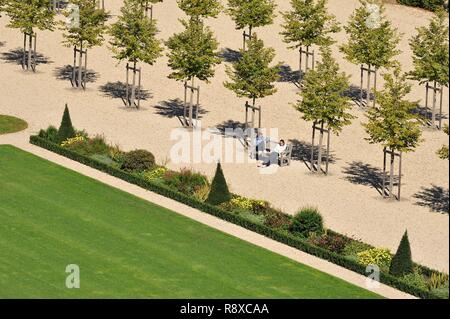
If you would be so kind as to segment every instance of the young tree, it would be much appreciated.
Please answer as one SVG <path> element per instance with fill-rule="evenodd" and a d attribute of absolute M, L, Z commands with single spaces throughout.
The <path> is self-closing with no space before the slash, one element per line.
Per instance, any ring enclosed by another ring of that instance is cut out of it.
<path fill-rule="evenodd" d="M 378 105 L 370 109 L 367 114 L 368 122 L 363 125 L 369 136 L 367 139 L 371 144 L 377 143 L 382 145 L 384 149 L 389 151 L 390 159 L 389 194 L 392 196 L 393 185 L 394 181 L 394 166 L 395 152 L 409 152 L 414 150 L 419 144 L 421 135 L 420 124 L 418 116 L 412 112 L 417 106 L 417 102 L 412 102 L 405 100 L 406 95 L 411 91 L 411 86 L 407 81 L 407 76 L 401 73 L 400 65 L 396 65 L 391 73 L 384 74 L 385 85 L 383 90 L 377 94 Z M 383 195 L 385 190 L 383 188 Z"/>
<path fill-rule="evenodd" d="M 319 135 L 317 170 L 321 172 L 323 135 L 325 131 L 332 132 L 338 135 L 342 130 L 344 126 L 349 125 L 354 117 L 348 111 L 351 107 L 349 98 L 345 96 L 345 92 L 348 88 L 349 84 L 349 77 L 344 72 L 340 72 L 338 63 L 334 59 L 331 54 L 331 49 L 326 46 L 321 47 L 322 62 L 318 64 L 317 69 L 309 71 L 304 78 L 304 88 L 299 94 L 302 98 L 295 106 L 297 110 L 303 113 L 304 120 L 313 122 L 313 141 L 311 151 L 311 167 L 313 170 L 314 162 L 314 132 L 319 124 L 320 137 Z M 327 150 L 326 157 L 327 163 L 330 157 Z"/>
<path fill-rule="evenodd" d="M 183 10 L 187 15 L 194 19 L 198 20 L 202 18 L 212 17 L 216 18 L 222 9 L 221 3 L 217 0 L 177 0 L 179 8 Z"/>
<path fill-rule="evenodd" d="M 392 58 L 401 52 L 395 48 L 400 40 L 400 36 L 397 34 L 397 30 L 392 27 L 391 23 L 384 15 L 384 6 L 377 0 L 360 0 L 361 6 L 355 10 L 348 23 L 344 28 L 348 36 L 348 42 L 342 45 L 340 49 L 345 55 L 346 59 L 351 62 L 357 64 L 366 65 L 370 71 L 373 67 L 375 72 L 382 67 L 387 68 L 393 65 Z M 369 103 L 370 95 L 370 73 L 369 71 L 367 85 L 367 104 Z M 361 101 L 362 99 L 362 92 L 363 72 L 361 72 Z"/>
<path fill-rule="evenodd" d="M 7 14 L 9 16 L 10 20 L 7 26 L 13 28 L 18 28 L 26 37 L 26 34 L 35 35 L 35 29 L 44 30 L 53 30 L 55 25 L 54 18 L 54 13 L 50 7 L 51 5 L 50 0 L 28 0 L 16 1 L 4 0 L 3 3 L 4 8 L 3 9 Z M 28 37 L 28 46 L 27 69 L 31 69 L 32 49 L 32 37 Z M 24 45 L 23 55 L 25 61 L 26 50 Z"/>
<path fill-rule="evenodd" d="M 221 166 L 220 161 L 217 165 L 216 171 L 211 185 L 211 189 L 208 195 L 206 202 L 212 205 L 218 205 L 225 202 L 229 201 L 231 199 L 231 195 L 228 188 Z"/>
<path fill-rule="evenodd" d="M 59 143 L 60 143 L 66 140 L 66 139 L 74 137 L 76 133 L 71 121 L 71 119 L 69 111 L 67 104 L 66 103 L 60 126 L 58 130 L 57 139 Z"/>
<path fill-rule="evenodd" d="M 137 5 L 137 8 L 141 8 L 140 9 L 144 14 L 147 18 L 148 16 L 148 11 L 150 11 L 150 20 L 153 20 L 153 4 L 160 3 L 158 2 L 163 2 L 163 0 L 132 0 L 133 3 Z"/>
<path fill-rule="evenodd" d="M 400 243 L 396 253 L 392 259 L 389 271 L 390 274 L 399 277 L 412 273 L 413 273 L 414 269 L 414 265 L 412 260 L 411 251 L 408 234 L 406 230 L 403 236 Z"/>
<path fill-rule="evenodd" d="M 158 57 L 162 55 L 163 48 L 160 41 L 155 37 L 158 32 L 155 20 L 151 20 L 145 17 L 145 13 L 139 9 L 139 4 L 136 4 L 135 0 L 125 0 L 118 21 L 111 25 L 109 32 L 112 38 L 110 42 L 112 52 L 114 53 L 114 57 L 120 61 L 125 60 L 133 63 L 133 69 L 136 69 L 138 61 L 153 65 Z M 136 87 L 133 79 L 131 90 L 131 100 L 134 104 Z"/>
<path fill-rule="evenodd" d="M 102 9 L 97 9 L 96 1 L 88 0 L 71 0 L 71 4 L 77 6 L 79 15 L 78 24 L 63 24 L 64 36 L 63 44 L 69 47 L 71 46 L 79 48 L 82 52 L 83 49 L 88 49 L 102 44 L 104 40 L 104 33 L 107 29 L 106 22 L 108 18 L 108 13 Z M 79 69 L 78 76 L 78 83 L 82 83 L 82 73 Z M 82 63 L 82 53 L 79 56 L 79 64 L 80 70 Z M 70 15 L 70 12 L 66 12 L 65 15 Z"/>
<path fill-rule="evenodd" d="M 275 16 L 274 12 L 276 5 L 273 0 L 228 0 L 228 9 L 227 11 L 234 21 L 238 30 L 248 27 L 249 30 L 247 35 L 251 39 L 253 28 L 259 27 L 267 25 L 272 24 Z"/>
<path fill-rule="evenodd" d="M 168 65 L 173 71 L 169 76 L 169 78 L 187 83 L 189 80 L 191 87 L 194 87 L 194 82 L 196 78 L 202 81 L 209 82 L 209 78 L 213 77 L 215 72 L 214 67 L 222 62 L 219 56 L 218 48 L 219 44 L 210 28 L 192 18 L 188 21 L 180 21 L 186 29 L 182 32 L 174 35 L 169 38 L 166 44 L 170 51 L 167 55 L 169 59 Z M 189 109 L 189 120 L 192 124 L 193 111 L 192 106 Z"/>
<path fill-rule="evenodd" d="M 449 30 L 447 22 L 447 13 L 443 10 L 438 10 L 435 15 L 431 20 L 428 27 L 421 27 L 417 28 L 417 34 L 410 39 L 410 46 L 413 53 L 413 60 L 414 70 L 409 73 L 411 78 L 420 82 L 420 84 L 428 83 L 433 83 L 432 116 L 432 123 L 434 126 L 435 120 L 436 96 L 437 90 L 449 85 Z M 442 104 L 442 94 L 440 103 Z"/>
<path fill-rule="evenodd" d="M 289 44 L 289 49 L 299 49 L 306 47 L 308 53 L 311 45 L 330 45 L 335 42 L 330 35 L 340 31 L 339 23 L 335 20 L 335 16 L 328 13 L 326 8 L 327 0 L 291 0 L 292 11 L 282 13 L 284 24 L 282 24 L 283 31 L 280 33 L 283 37 L 283 41 Z"/>
<path fill-rule="evenodd" d="M 235 92 L 238 97 L 245 97 L 252 100 L 252 106 L 255 107 L 256 99 L 262 98 L 274 94 L 277 90 L 273 83 L 278 80 L 281 63 L 271 67 L 276 51 L 272 48 L 265 48 L 262 40 L 258 39 L 256 34 L 247 41 L 248 48 L 246 51 L 240 50 L 242 57 L 231 66 L 226 66 L 226 72 L 231 81 L 223 83 L 225 87 Z"/>

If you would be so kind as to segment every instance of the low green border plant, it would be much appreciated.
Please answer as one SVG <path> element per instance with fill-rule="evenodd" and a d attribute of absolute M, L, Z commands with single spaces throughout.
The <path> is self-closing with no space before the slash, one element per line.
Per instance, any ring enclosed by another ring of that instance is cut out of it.
<path fill-rule="evenodd" d="M 84 156 L 64 148 L 57 144 L 48 141 L 38 136 L 30 136 L 30 143 L 66 157 L 123 180 L 177 201 L 199 210 L 257 233 L 307 253 L 326 260 L 362 275 L 367 275 L 365 266 L 352 259 L 313 245 L 306 240 L 293 235 L 284 230 L 273 229 L 261 224 L 253 222 L 239 215 L 223 210 L 218 207 L 200 201 L 195 198 L 176 191 L 164 185 L 151 182 L 141 177 L 110 166 L 106 164 L 89 157 Z M 409 284 L 401 279 L 393 276 L 383 270 L 380 274 L 380 282 L 415 296 L 426 299 L 442 299 L 442 296 Z M 422 274 L 429 276 L 433 273 L 439 273 L 439 272 L 420 265 L 416 265 Z M 328 234 L 332 233 L 337 235 L 339 234 L 327 229 Z"/>

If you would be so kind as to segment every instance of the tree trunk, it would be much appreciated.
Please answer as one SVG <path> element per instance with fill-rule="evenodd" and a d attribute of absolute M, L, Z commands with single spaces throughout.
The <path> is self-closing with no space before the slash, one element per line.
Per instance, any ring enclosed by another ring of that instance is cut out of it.
<path fill-rule="evenodd" d="M 83 50 L 82 41 L 80 45 L 79 57 L 78 74 L 78 88 L 82 88 L 82 66 Z"/>
<path fill-rule="evenodd" d="M 27 68 L 28 70 L 31 69 L 31 64 L 32 42 L 32 37 L 33 31 L 31 31 L 29 38 L 28 49 L 28 53 Z"/>
<path fill-rule="evenodd" d="M 433 86 L 433 92 L 432 109 L 432 127 L 435 128 L 436 112 L 436 93 L 437 85 L 436 81 L 434 81 Z"/>
<path fill-rule="evenodd" d="M 136 88 L 135 84 L 136 76 L 136 63 L 137 62 L 133 61 L 133 77 L 131 91 L 131 97 L 130 106 L 134 106 L 135 102 L 135 94 Z"/>
<path fill-rule="evenodd" d="M 189 126 L 193 127 L 193 100 L 194 92 L 193 87 L 194 89 L 194 83 L 195 77 L 192 77 L 191 82 L 191 87 L 190 91 L 191 91 L 190 97 L 189 110 Z"/>
<path fill-rule="evenodd" d="M 319 138 L 318 153 L 318 158 L 317 162 L 318 164 L 317 170 L 320 171 L 321 171 L 322 157 L 322 153 L 323 135 L 323 130 L 324 124 L 322 120 L 321 125 Z"/>
<path fill-rule="evenodd" d="M 252 27 L 253 26 L 249 25 L 249 40 L 251 40 L 252 34 Z"/>
<path fill-rule="evenodd" d="M 391 149 L 390 167 L 390 175 L 389 192 L 389 196 L 390 198 L 393 196 L 393 192 L 394 176 L 394 162 L 395 156 L 394 151 L 395 150 Z"/>

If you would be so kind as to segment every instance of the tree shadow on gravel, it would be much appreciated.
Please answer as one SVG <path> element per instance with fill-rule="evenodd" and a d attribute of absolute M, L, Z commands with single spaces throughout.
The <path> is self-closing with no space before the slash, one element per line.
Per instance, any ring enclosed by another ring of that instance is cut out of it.
<path fill-rule="evenodd" d="M 304 142 L 297 139 L 290 139 L 288 142 L 292 144 L 292 153 L 291 158 L 292 160 L 301 161 L 310 169 L 311 157 L 311 143 Z M 333 151 L 330 150 L 329 159 L 329 164 L 333 164 L 336 163 L 337 159 Z M 317 158 L 319 147 L 316 145 L 314 148 L 315 160 Z M 322 146 L 322 153 L 325 154 L 326 148 Z M 325 156 L 323 156 L 323 164 L 325 164 Z"/>
<path fill-rule="evenodd" d="M 5 61 L 8 63 L 14 63 L 20 65 L 22 65 L 23 55 L 23 49 L 19 48 L 16 48 L 16 49 L 1 53 L 0 58 L 0 59 Z M 36 65 L 53 63 L 49 58 L 38 52 L 36 54 Z M 25 63 L 27 63 L 27 59 L 28 55 L 26 53 L 25 59 Z"/>
<path fill-rule="evenodd" d="M 104 95 L 104 96 L 116 99 L 121 99 L 125 105 L 126 99 L 126 84 L 122 82 L 118 81 L 116 82 L 109 82 L 104 85 L 100 86 L 99 89 Z M 146 90 L 142 88 L 138 92 L 136 88 L 136 98 L 140 98 L 140 100 L 147 100 L 152 97 L 152 94 Z"/>
<path fill-rule="evenodd" d="M 63 80 L 72 82 L 72 72 L 73 66 L 69 65 L 64 65 L 66 66 L 55 68 L 54 72 L 54 76 L 59 80 Z M 92 83 L 96 82 L 99 77 L 99 74 L 93 70 L 88 69 L 87 71 L 86 69 L 86 82 L 88 83 Z"/>
<path fill-rule="evenodd" d="M 238 51 L 228 48 L 223 48 L 219 54 L 219 57 L 223 59 L 226 63 L 227 62 L 233 63 L 238 61 L 242 56 L 242 54 Z"/>
<path fill-rule="evenodd" d="M 428 207 L 431 211 L 440 213 L 449 214 L 449 189 L 445 189 L 436 185 L 432 185 L 431 187 L 426 188 L 422 187 L 422 190 L 414 195 L 413 197 L 419 200 L 414 204 L 421 206 Z"/>
<path fill-rule="evenodd" d="M 278 81 L 279 82 L 284 82 L 293 83 L 295 86 L 300 87 L 300 80 L 304 74 L 299 71 L 300 70 L 294 71 L 293 71 L 291 67 L 288 65 L 281 65 L 279 75 L 280 77 Z"/>
<path fill-rule="evenodd" d="M 371 164 L 366 164 L 359 161 L 355 161 L 351 163 L 350 162 L 349 166 L 343 169 L 343 173 L 347 175 L 344 179 L 354 184 L 362 185 L 371 187 L 375 189 L 382 195 L 382 177 L 383 173 L 380 169 L 370 165 Z"/>
<path fill-rule="evenodd" d="M 174 99 L 172 99 L 165 101 L 160 102 L 156 105 L 154 107 L 156 110 L 156 114 L 164 116 L 164 117 L 173 118 L 175 117 L 179 119 L 182 124 L 183 122 L 183 115 L 184 109 L 182 100 L 178 98 Z M 208 111 L 207 111 L 200 106 L 198 112 L 198 119 L 201 119 L 204 114 L 208 113 Z"/>

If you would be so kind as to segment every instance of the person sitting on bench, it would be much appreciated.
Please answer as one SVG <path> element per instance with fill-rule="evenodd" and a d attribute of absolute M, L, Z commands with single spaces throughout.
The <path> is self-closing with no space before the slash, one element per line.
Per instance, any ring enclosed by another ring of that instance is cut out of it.
<path fill-rule="evenodd" d="M 266 167 L 271 165 L 272 164 L 278 164 L 279 155 L 283 153 L 286 149 L 286 145 L 284 140 L 282 138 L 279 142 L 270 153 L 268 157 L 262 164 L 258 164 L 258 167 L 264 166 Z"/>

